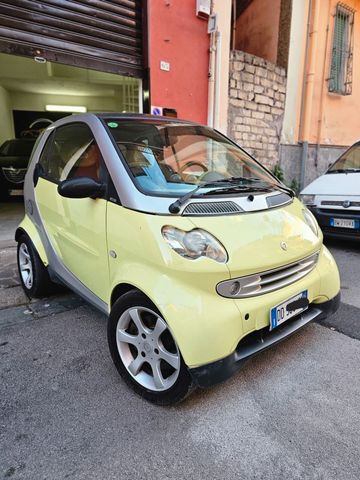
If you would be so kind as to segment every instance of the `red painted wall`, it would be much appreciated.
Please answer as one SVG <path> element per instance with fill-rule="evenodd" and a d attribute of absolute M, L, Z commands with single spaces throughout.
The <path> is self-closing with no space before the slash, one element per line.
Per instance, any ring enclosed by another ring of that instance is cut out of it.
<path fill-rule="evenodd" d="M 177 109 L 178 118 L 186 119 L 203 123 L 207 123 L 208 86 L 209 54 L 209 36 L 207 32 L 207 20 L 199 19 L 196 15 L 196 0 L 148 0 L 149 63 L 150 71 L 150 96 L 152 105 Z M 161 59 L 170 63 L 170 72 L 160 70 L 160 63 Z"/>

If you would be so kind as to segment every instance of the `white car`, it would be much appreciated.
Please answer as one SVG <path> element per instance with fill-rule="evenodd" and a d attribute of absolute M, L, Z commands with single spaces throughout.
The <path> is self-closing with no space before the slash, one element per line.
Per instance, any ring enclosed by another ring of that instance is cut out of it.
<path fill-rule="evenodd" d="M 319 224 L 325 235 L 330 236 L 360 238 L 360 141 L 352 146 L 322 175 L 302 190 L 300 197 L 304 204 L 310 209 L 317 219 Z"/>

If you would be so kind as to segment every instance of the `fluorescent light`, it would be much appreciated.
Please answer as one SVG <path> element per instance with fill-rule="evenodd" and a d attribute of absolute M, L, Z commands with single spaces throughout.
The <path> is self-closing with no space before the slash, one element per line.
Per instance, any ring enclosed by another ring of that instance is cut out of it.
<path fill-rule="evenodd" d="M 46 105 L 45 107 L 46 111 L 59 112 L 83 113 L 87 113 L 87 108 L 84 106 L 79 106 L 59 105 Z"/>

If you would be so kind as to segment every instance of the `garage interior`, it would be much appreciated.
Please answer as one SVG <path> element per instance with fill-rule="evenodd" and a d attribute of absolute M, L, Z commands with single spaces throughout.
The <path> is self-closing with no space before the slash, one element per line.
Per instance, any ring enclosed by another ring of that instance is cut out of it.
<path fill-rule="evenodd" d="M 54 120 L 70 114 L 72 107 L 82 107 L 83 111 L 92 112 L 139 112 L 140 106 L 140 79 L 104 72 L 71 66 L 40 60 L 0 53 L 0 112 L 2 123 L 0 131 L 0 145 L 6 140 L 21 136 L 21 132 L 28 127 L 27 122 L 36 121 L 36 117 Z M 61 107 L 67 108 L 70 112 L 63 112 Z M 51 108 L 51 112 L 46 110 Z"/>

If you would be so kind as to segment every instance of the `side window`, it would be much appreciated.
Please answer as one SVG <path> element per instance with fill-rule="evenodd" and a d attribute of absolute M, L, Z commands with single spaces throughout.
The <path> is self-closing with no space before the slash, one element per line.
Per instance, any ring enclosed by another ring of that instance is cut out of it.
<path fill-rule="evenodd" d="M 48 156 L 49 152 L 51 149 L 53 141 L 54 135 L 54 130 L 49 136 L 46 142 L 40 155 L 40 157 L 38 163 L 42 168 L 41 167 L 42 174 L 40 175 L 47 177 L 48 167 Z"/>
<path fill-rule="evenodd" d="M 44 148 L 39 161 L 43 169 L 43 173 L 46 178 L 57 183 L 65 179 L 83 176 L 91 177 L 99 181 L 100 177 L 100 169 L 102 162 L 101 154 L 90 129 L 86 124 L 78 123 L 73 123 L 57 128 L 52 134 Z"/>

